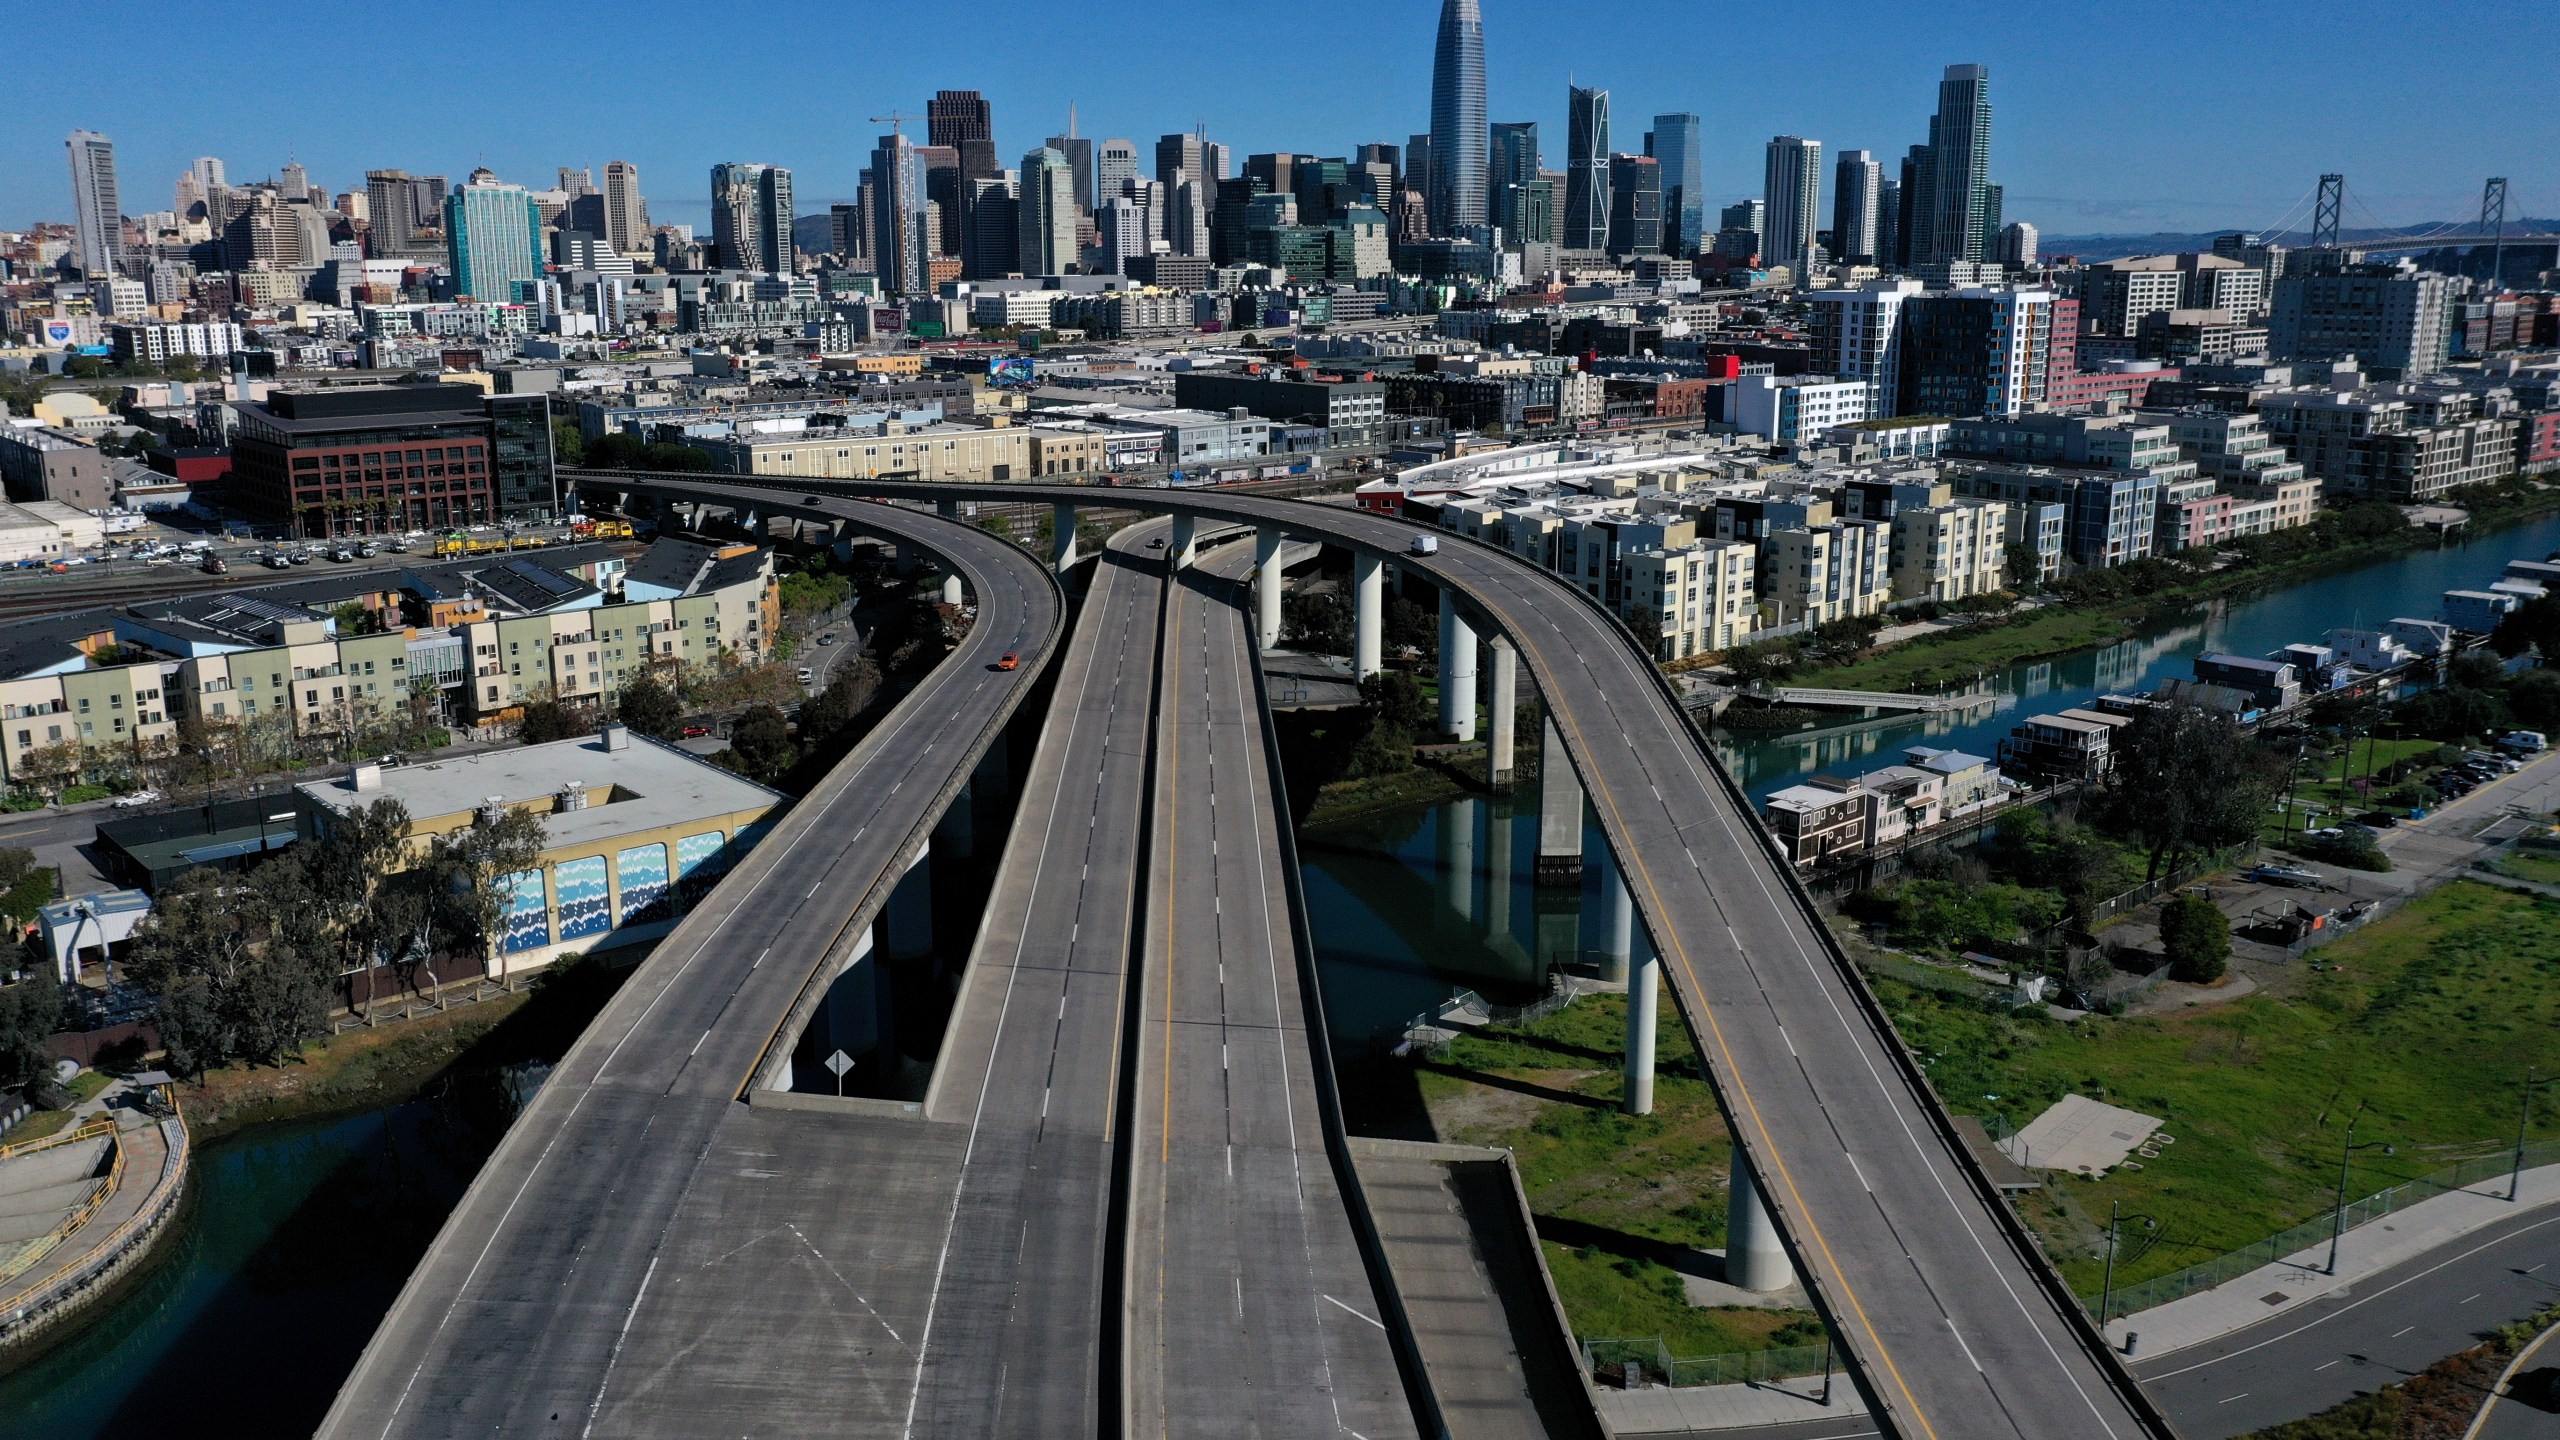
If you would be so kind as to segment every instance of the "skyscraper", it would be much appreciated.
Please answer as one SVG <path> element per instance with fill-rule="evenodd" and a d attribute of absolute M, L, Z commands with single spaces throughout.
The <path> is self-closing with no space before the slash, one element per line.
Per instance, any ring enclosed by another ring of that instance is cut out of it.
<path fill-rule="evenodd" d="M 1914 149 L 1904 175 L 1904 198 L 1909 217 L 1904 244 L 1910 265 L 1993 260 L 2000 220 L 1988 175 L 1991 120 L 1987 68 L 1976 63 L 1947 66 L 1940 87 L 1938 109 L 1929 122 L 1929 142 Z"/>
<path fill-rule="evenodd" d="M 1544 196 L 1531 197 L 1531 187 L 1538 184 L 1542 161 L 1536 122 L 1503 122 L 1490 127 L 1488 177 L 1488 219 L 1504 231 L 1506 242 L 1552 241 L 1552 216 L 1546 213 Z M 1540 233 L 1530 235 L 1532 217 Z"/>
<path fill-rule="evenodd" d="M 924 164 L 913 141 L 894 129 L 891 135 L 878 137 L 869 172 L 874 189 L 872 254 L 875 274 L 885 295 L 923 295 L 928 289 L 930 272 L 927 248 Z"/>
<path fill-rule="evenodd" d="M 1123 182 L 1138 177 L 1138 152 L 1134 143 L 1124 137 L 1103 140 L 1095 149 L 1092 176 L 1093 189 L 1088 201 L 1088 207 L 1098 211 L 1102 204 L 1123 194 Z"/>
<path fill-rule="evenodd" d="M 86 278 L 109 278 L 120 272 L 124 259 L 120 197 L 112 141 L 102 134 L 79 129 L 71 134 L 67 143 L 75 207 L 75 257 Z"/>
<path fill-rule="evenodd" d="M 1487 103 L 1483 47 L 1483 26 L 1478 0 L 1443 0 L 1435 52 L 1431 105 L 1431 134 L 1435 162 L 1427 195 L 1433 227 L 1439 235 L 1452 235 L 1457 227 L 1486 224 L 1485 186 L 1487 131 Z"/>
<path fill-rule="evenodd" d="M 1611 157 L 1610 180 L 1612 202 L 1607 245 L 1612 256 L 1627 257 L 1660 253 L 1662 233 L 1662 166 L 1657 157 L 1617 153 Z"/>
<path fill-rule="evenodd" d="M 1700 116 L 1686 112 L 1654 116 L 1653 128 L 1646 137 L 1646 152 L 1660 162 L 1661 206 L 1664 251 L 1681 256 L 1695 256 L 1706 238 Z"/>
<path fill-rule="evenodd" d="M 1809 273 L 1819 216 L 1821 142 L 1790 135 L 1775 136 L 1767 147 L 1764 190 L 1767 228 L 1762 261 L 1768 266 L 1789 265 L 1800 284 Z"/>
<path fill-rule="evenodd" d="M 1595 250 L 1605 249 L 1610 208 L 1609 175 L 1609 91 L 1569 86 L 1567 183 L 1562 243 L 1566 249 Z"/>
<path fill-rule="evenodd" d="M 1843 151 L 1836 168 L 1832 228 L 1834 257 L 1843 264 L 1878 264 L 1882 167 L 1868 150 Z"/>
<path fill-rule="evenodd" d="M 791 233 L 792 205 L 792 172 L 779 166 L 725 161 L 711 169 L 713 265 L 720 268 L 789 274 L 796 268 Z"/>
<path fill-rule="evenodd" d="M 523 186 L 499 183 L 491 171 L 475 169 L 466 183 L 446 196 L 444 222 L 449 265 L 457 294 L 488 302 L 512 302 L 516 281 L 540 281 L 544 275 L 541 217 L 537 203 Z"/>
<path fill-rule="evenodd" d="M 1987 68 L 1975 63 L 1948 66 L 1940 87 L 1939 109 L 1931 128 L 1935 166 L 1932 227 L 1934 259 L 1979 262 L 1989 259 L 1999 223 L 1991 209 L 1988 174 L 1991 121 Z"/>
<path fill-rule="evenodd" d="M 1155 179 L 1169 186 L 1176 184 L 1176 171 L 1197 180 L 1203 176 L 1203 155 L 1204 141 L 1197 134 L 1165 134 L 1155 144 Z"/>
<path fill-rule="evenodd" d="M 627 255 L 647 251 L 650 227 L 644 198 L 640 190 L 636 166 L 627 161 L 616 160 L 607 163 L 604 174 L 605 237 L 613 250 Z"/>
<path fill-rule="evenodd" d="M 1090 211 L 1095 203 L 1094 180 L 1094 143 L 1090 138 L 1076 135 L 1073 106 L 1067 134 L 1048 137 L 1045 143 L 1048 148 L 1058 151 L 1068 164 L 1071 178 L 1073 203 L 1085 210 Z"/>
<path fill-rule="evenodd" d="M 1002 269 L 985 273 L 969 256 L 967 237 L 977 233 L 969 214 L 978 181 L 996 177 L 999 172 L 992 135 L 991 107 L 978 91 L 971 90 L 941 90 L 928 103 L 929 143 L 954 151 L 954 182 L 949 186 L 952 214 L 947 215 L 943 251 L 964 257 L 964 274 L 1007 273 Z"/>
<path fill-rule="evenodd" d="M 1052 145 L 1026 153 L 1021 165 L 1018 201 L 1018 266 L 1025 276 L 1065 275 L 1078 258 L 1077 231 L 1078 206 L 1073 169 L 1067 157 Z"/>

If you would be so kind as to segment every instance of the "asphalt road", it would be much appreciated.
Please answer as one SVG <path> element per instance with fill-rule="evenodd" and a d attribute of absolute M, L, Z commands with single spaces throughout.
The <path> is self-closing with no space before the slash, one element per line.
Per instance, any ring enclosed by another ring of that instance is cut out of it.
<path fill-rule="evenodd" d="M 2031 1241 L 1988 1193 L 1854 973 L 1794 896 L 1762 834 L 1622 627 L 1567 585 L 1511 556 L 1449 538 L 1429 558 L 1403 555 L 1412 526 L 1339 508 L 1196 491 L 973 485 L 980 498 L 1097 502 L 1257 522 L 1382 553 L 1460 594 L 1464 604 L 1513 639 L 1536 690 L 1547 700 L 1660 955 L 1670 986 L 1809 1289 L 1832 1322 L 1871 1408 L 1895 1434 L 1938 1439 L 2149 1436 L 2164 1429 L 2059 1286 Z M 949 488 L 898 482 L 805 482 L 808 490 L 932 499 Z"/>
<path fill-rule="evenodd" d="M 1042 743 L 1030 767 L 925 1111 L 938 1128 L 966 1134 L 959 1183 L 934 1209 L 945 1238 L 931 1273 L 912 1434 L 932 1436 L 1092 1436 L 1117 1377 L 1103 1374 L 1110 1199 L 1123 1026 L 1126 1017 L 1163 576 L 1137 548 L 1162 522 L 1123 531 L 1098 560 L 1061 673 Z"/>
<path fill-rule="evenodd" d="M 1310 1051 L 1311 998 L 1302 989 L 1278 834 L 1280 786 L 1269 765 L 1240 575 L 1252 560 L 1251 546 L 1229 546 L 1173 580 L 1165 630 L 1133 1097 L 1126 1274 L 1126 1433 L 1133 1436 L 1414 1436 L 1414 1419 L 1328 1155 Z"/>
<path fill-rule="evenodd" d="M 2530 1211 L 2374 1277 L 2346 1293 L 2284 1308 L 2287 1312 L 2218 1341 L 2136 1363 L 2137 1372 L 2191 1440 L 2213 1440 L 2247 1433 L 2328 1408 L 2354 1395 L 2408 1378 L 2493 1329 L 2560 1302 L 2560 1213 L 2546 1208 Z M 2515 1407 L 2542 1427 L 2517 1434 L 2560 1435 L 2560 1420 Z"/>
<path fill-rule="evenodd" d="M 1040 564 L 995 538 L 918 514 L 843 503 L 842 513 L 951 555 L 981 597 L 980 622 L 951 655 L 664 941 L 582 1036 L 480 1172 L 379 1328 L 321 1427 L 322 1436 L 569 1436 L 893 1433 L 914 1413 L 914 1350 L 931 1322 L 921 1312 L 963 1134 L 954 1129 L 867 1115 L 776 1113 L 738 1104 L 796 999 L 881 905 L 935 814 L 937 794 L 968 776 L 986 736 L 1018 703 L 1054 647 L 1061 618 L 1053 586 Z M 1026 657 L 1018 672 L 991 668 L 1007 649 Z"/>

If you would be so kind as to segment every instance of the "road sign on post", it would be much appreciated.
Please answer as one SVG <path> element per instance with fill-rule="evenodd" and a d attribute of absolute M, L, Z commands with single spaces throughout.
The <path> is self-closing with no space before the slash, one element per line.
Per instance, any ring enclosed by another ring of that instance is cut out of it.
<path fill-rule="evenodd" d="M 854 1062 L 843 1050 L 839 1049 L 832 1052 L 822 1064 L 836 1077 L 839 1099 L 843 1094 L 843 1077 L 853 1066 Z"/>

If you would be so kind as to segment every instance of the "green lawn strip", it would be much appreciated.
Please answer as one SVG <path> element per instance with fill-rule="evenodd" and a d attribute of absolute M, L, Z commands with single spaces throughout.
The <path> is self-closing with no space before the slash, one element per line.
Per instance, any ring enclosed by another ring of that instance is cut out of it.
<path fill-rule="evenodd" d="M 2346 1121 L 2361 1101 L 2367 1107 L 2356 1138 L 2395 1144 L 2395 1156 L 2367 1150 L 2355 1157 L 2351 1199 L 2506 1146 L 2514 1130 L 2518 1084 L 2528 1065 L 2560 1070 L 2560 901 L 2460 882 L 2422 897 L 2368 928 L 2313 952 L 2326 969 L 2304 976 L 2299 996 L 2258 995 L 2169 1017 L 2063 1024 L 1945 999 L 1882 979 L 1875 986 L 1952 1111 L 1993 1114 L 2021 1126 L 2065 1093 L 2080 1093 L 2164 1118 L 2173 1142 L 2139 1171 L 2120 1169 L 2096 1182 L 2044 1171 L 2045 1188 L 2021 1198 L 2021 1213 L 2039 1230 L 2076 1289 L 2096 1293 L 2109 1202 L 2161 1222 L 2153 1243 L 2119 1257 L 2117 1284 L 2136 1282 L 2239 1249 L 2325 1212 L 2332 1202 Z"/>
<path fill-rule="evenodd" d="M 2560 885 L 2560 856 L 2547 852 L 2520 850 L 2501 857 L 2497 868 L 2503 873 L 2516 878 L 2550 884 Z"/>
<path fill-rule="evenodd" d="M 1493 1027 L 1461 1035 L 1442 1058 L 1422 1063 L 1417 1078 L 1442 1140 L 1512 1149 L 1570 1323 L 1578 1337 L 1632 1338 L 1659 1335 L 1675 1356 L 1694 1357 L 1817 1342 L 1821 1331 L 1807 1312 L 1689 1306 L 1677 1272 L 1663 1261 L 1663 1247 L 1720 1248 L 1724 1237 L 1729 1135 L 1710 1088 L 1696 1077 L 1695 1053 L 1677 1023 L 1665 1024 L 1658 1039 L 1655 1113 L 1635 1118 L 1621 1113 L 1624 998 L 1596 994 L 1527 1025 Z"/>

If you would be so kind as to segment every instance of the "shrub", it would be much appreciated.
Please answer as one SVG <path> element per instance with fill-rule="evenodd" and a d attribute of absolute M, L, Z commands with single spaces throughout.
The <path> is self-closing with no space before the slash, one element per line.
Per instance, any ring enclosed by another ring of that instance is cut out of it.
<path fill-rule="evenodd" d="M 2231 949 L 2229 920 L 2210 899 L 2200 895 L 2182 894 L 2172 897 L 2162 908 L 2160 931 L 2163 948 L 2170 963 L 2172 978 L 2188 983 L 2209 984 L 2223 977 Z"/>

